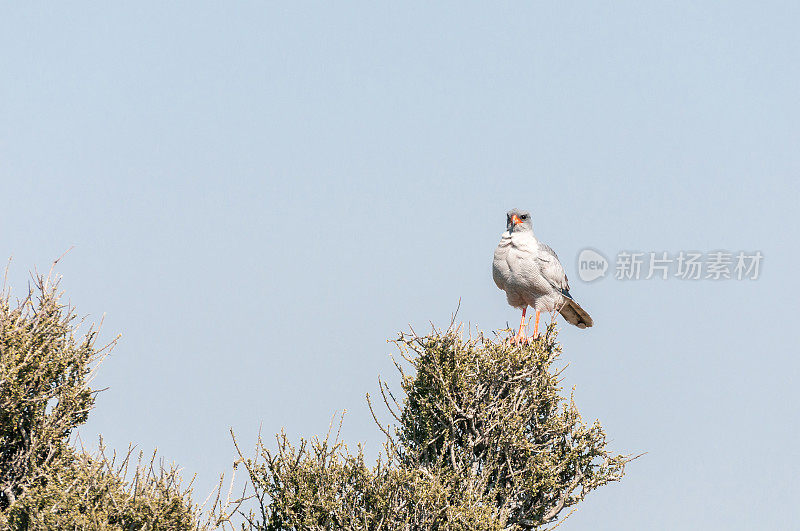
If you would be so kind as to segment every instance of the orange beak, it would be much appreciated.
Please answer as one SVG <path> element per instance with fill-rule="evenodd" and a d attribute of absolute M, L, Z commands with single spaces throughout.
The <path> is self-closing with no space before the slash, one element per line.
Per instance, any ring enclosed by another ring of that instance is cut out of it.
<path fill-rule="evenodd" d="M 513 215 L 512 216 L 512 222 L 514 225 L 518 224 L 522 224 L 522 222 L 520 218 L 515 214 Z"/>

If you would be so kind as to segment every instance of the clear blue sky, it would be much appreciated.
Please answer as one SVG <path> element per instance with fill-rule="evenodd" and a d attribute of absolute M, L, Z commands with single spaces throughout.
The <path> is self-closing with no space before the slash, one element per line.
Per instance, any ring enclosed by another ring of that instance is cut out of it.
<path fill-rule="evenodd" d="M 0 11 L 0 155 L 2 256 L 14 256 L 11 281 L 20 292 L 32 267 L 44 268 L 71 245 L 76 246 L 59 267 L 64 289 L 81 313 L 98 320 L 106 312 L 104 336 L 124 335 L 96 382 L 106 390 L 81 435 L 90 442 L 101 432 L 111 447 L 155 448 L 197 476 L 199 501 L 233 460 L 230 425 L 249 447 L 261 425 L 266 436 L 284 427 L 292 438 L 324 433 L 334 412 L 348 409 L 342 436 L 376 454 L 381 438 L 365 407 L 364 393 L 376 391 L 379 372 L 396 383 L 386 341 L 408 325 L 445 324 L 461 297 L 461 318 L 490 331 L 519 319 L 491 280 L 490 261 L 510 207 L 531 209 L 536 233 L 558 251 L 572 280 L 573 292 L 596 320 L 591 330 L 562 327 L 566 382 L 587 422 L 599 417 L 619 452 L 650 452 L 629 467 L 626 479 L 592 494 L 562 529 L 784 529 L 796 524 L 798 437 L 798 226 L 800 118 L 800 10 L 795 2 L 725 2 L 445 3 L 343 4 L 292 2 L 92 4 L 5 4 Z M 604 251 L 759 250 L 765 255 L 761 278 L 754 282 L 577 280 L 575 259 L 584 246 Z"/>

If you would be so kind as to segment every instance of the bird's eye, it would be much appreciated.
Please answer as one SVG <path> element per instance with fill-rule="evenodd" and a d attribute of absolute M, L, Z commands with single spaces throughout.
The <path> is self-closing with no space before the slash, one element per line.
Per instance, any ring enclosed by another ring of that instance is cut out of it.
<path fill-rule="evenodd" d="M 522 214 L 521 219 L 525 220 L 528 219 L 529 216 L 526 214 L 527 215 L 523 215 Z"/>

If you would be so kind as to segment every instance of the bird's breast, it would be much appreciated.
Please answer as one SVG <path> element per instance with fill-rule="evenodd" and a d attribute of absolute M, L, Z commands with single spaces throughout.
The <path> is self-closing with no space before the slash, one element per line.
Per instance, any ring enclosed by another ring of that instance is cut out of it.
<path fill-rule="evenodd" d="M 533 247 L 525 242 L 519 245 L 512 242 L 505 256 L 508 269 L 508 277 L 506 281 L 508 286 L 518 291 L 533 293 L 547 292 L 548 288 L 546 280 L 542 274 Z"/>

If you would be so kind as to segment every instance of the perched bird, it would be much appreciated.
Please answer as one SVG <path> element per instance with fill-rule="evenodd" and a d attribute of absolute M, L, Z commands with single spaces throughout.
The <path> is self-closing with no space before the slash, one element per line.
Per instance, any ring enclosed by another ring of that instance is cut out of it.
<path fill-rule="evenodd" d="M 551 312 L 558 311 L 570 323 L 580 328 L 592 327 L 593 322 L 590 316 L 570 295 L 567 276 L 555 252 L 547 245 L 539 241 L 534 234 L 529 212 L 513 209 L 507 213 L 507 227 L 494 254 L 493 267 L 493 277 L 497 287 L 506 292 L 508 303 L 512 306 L 522 310 L 522 318 L 519 330 L 515 338 L 519 342 L 527 339 L 524 332 L 526 311 L 528 306 L 532 307 L 536 313 L 533 339 L 537 338 L 540 312 L 545 311 Z"/>

